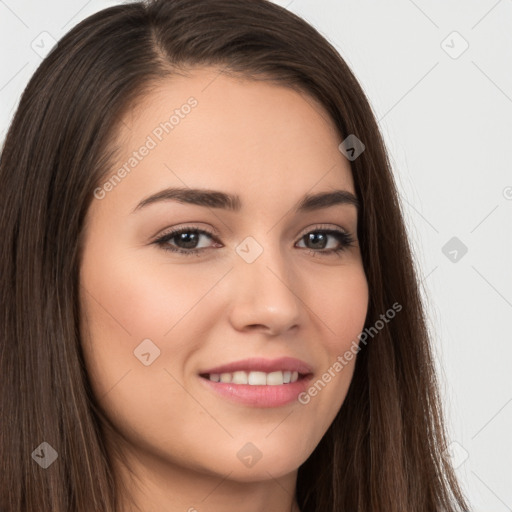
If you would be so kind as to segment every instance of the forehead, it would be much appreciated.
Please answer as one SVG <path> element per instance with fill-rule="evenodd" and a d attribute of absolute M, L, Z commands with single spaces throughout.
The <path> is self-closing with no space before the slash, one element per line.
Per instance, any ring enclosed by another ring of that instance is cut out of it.
<path fill-rule="evenodd" d="M 142 196 L 167 186 L 184 186 L 201 188 L 222 189 L 247 199 L 282 201 L 284 193 L 293 200 L 307 192 L 339 187 L 354 192 L 350 164 L 338 149 L 341 138 L 331 118 L 321 104 L 311 96 L 274 82 L 225 75 L 217 68 L 202 68 L 189 71 L 186 76 L 177 75 L 156 84 L 129 109 L 122 118 L 116 140 L 119 150 L 118 159 L 110 174 L 124 166 L 129 171 L 115 190 L 115 195 L 134 205 Z M 145 147 L 144 157 L 132 155 Z"/>

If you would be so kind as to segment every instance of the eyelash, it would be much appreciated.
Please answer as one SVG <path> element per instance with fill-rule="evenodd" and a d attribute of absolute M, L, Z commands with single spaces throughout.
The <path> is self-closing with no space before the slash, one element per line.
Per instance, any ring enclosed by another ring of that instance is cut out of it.
<path fill-rule="evenodd" d="M 167 242 L 179 235 L 185 233 L 203 234 L 208 236 L 218 243 L 214 234 L 200 228 L 191 226 L 170 231 L 153 242 L 164 250 L 189 256 L 195 254 L 199 256 L 199 253 L 210 248 L 190 249 L 186 249 L 175 247 L 171 247 Z M 307 235 L 313 233 L 320 233 L 337 237 L 341 247 L 335 249 L 319 250 L 303 248 L 314 256 L 319 253 L 324 256 L 334 256 L 339 255 L 348 248 L 354 245 L 355 240 L 350 233 L 331 228 L 323 229 L 317 226 L 316 228 L 303 234 L 298 241 L 303 239 Z"/>

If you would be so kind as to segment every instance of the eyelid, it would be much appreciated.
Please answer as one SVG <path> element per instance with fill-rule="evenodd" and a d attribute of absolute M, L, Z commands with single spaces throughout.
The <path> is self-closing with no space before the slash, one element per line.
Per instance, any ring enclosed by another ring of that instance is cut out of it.
<path fill-rule="evenodd" d="M 314 224 L 310 226 L 299 232 L 301 234 L 297 235 L 299 239 L 310 232 L 315 231 L 331 230 L 340 232 L 340 231 L 348 235 L 352 235 L 352 231 L 345 229 L 345 228 L 334 224 L 326 223 L 320 223 L 318 224 Z"/>

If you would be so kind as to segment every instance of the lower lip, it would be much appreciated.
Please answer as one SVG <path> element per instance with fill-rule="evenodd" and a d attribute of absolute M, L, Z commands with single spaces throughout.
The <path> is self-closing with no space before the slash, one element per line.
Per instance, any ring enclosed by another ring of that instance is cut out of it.
<path fill-rule="evenodd" d="M 209 389 L 234 402 L 255 407 L 270 408 L 283 406 L 295 401 L 300 393 L 305 391 L 312 376 L 308 375 L 301 378 L 295 382 L 281 385 L 258 385 L 238 384 L 215 382 L 203 377 L 199 377 Z"/>

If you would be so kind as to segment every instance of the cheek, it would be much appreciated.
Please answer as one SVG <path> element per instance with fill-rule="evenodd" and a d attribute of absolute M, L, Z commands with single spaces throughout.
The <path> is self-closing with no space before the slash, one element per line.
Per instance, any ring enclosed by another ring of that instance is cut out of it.
<path fill-rule="evenodd" d="M 363 330 L 368 307 L 369 290 L 365 274 L 362 265 L 354 265 L 340 269 L 340 272 L 332 273 L 324 278 L 316 276 L 315 280 L 308 283 L 309 290 L 305 296 L 309 298 L 307 303 L 314 312 L 313 317 L 317 316 L 318 326 L 318 331 L 324 333 L 323 341 L 324 347 L 333 359 L 350 347 L 353 341 L 358 341 L 358 335 Z"/>
<path fill-rule="evenodd" d="M 353 375 L 359 344 L 358 337 L 364 327 L 368 305 L 369 291 L 365 274 L 362 265 L 344 268 L 335 275 L 331 274 L 330 279 L 316 279 L 316 287 L 310 286 L 308 305 L 316 315 L 316 331 L 323 333 L 321 340 L 322 364 L 307 390 L 299 399 L 299 403 L 318 419 L 316 426 L 317 437 L 323 435 L 333 420 L 343 403 Z"/>
<path fill-rule="evenodd" d="M 103 409 L 120 429 L 129 431 L 139 428 L 150 438 L 161 434 L 162 424 L 171 425 L 176 407 L 184 414 L 198 415 L 197 404 L 190 400 L 173 378 L 183 382 L 183 364 L 188 352 L 180 352 L 190 339 L 179 339 L 180 322 L 187 314 L 207 287 L 208 283 L 195 282 L 193 286 L 186 282 L 183 272 L 159 267 L 147 258 L 143 260 L 135 255 L 124 257 L 110 246 L 108 251 L 97 250 L 101 243 L 89 246 L 89 252 L 84 255 L 81 271 L 81 327 L 83 351 L 91 386 Z M 150 364 L 145 366 L 143 354 L 149 353 Z M 138 348 L 142 346 L 146 347 L 143 352 Z"/>
<path fill-rule="evenodd" d="M 93 339 L 109 338 L 109 343 L 114 351 L 126 351 L 126 347 L 133 349 L 144 339 L 148 338 L 167 342 L 173 335 L 179 323 L 194 316 L 198 303 L 208 292 L 224 273 L 222 268 L 213 271 L 205 266 L 193 265 L 193 271 L 187 270 L 185 266 L 168 264 L 162 258 L 155 248 L 155 255 L 132 254 L 128 258 L 114 248 L 110 248 L 108 253 L 92 249 L 84 258 L 81 274 L 82 293 L 84 310 L 88 317 L 89 326 L 95 331 Z M 180 340 L 176 340 L 179 349 Z"/>
<path fill-rule="evenodd" d="M 158 389 L 169 388 L 173 381 L 166 369 L 181 382 L 187 370 L 187 358 L 204 342 L 207 323 L 204 306 L 209 300 L 202 300 L 226 272 L 230 266 L 216 266 L 214 270 L 204 265 L 179 265 L 167 263 L 156 248 L 154 255 L 145 251 L 144 255 L 135 253 L 126 256 L 126 249 L 118 248 L 106 239 L 97 239 L 88 246 L 83 258 L 80 276 L 81 284 L 81 327 L 83 351 L 88 371 L 96 396 L 103 397 L 122 381 L 121 388 L 131 388 L 127 398 L 135 403 L 147 402 L 147 398 L 142 391 L 150 382 Z M 136 355 L 150 351 L 150 359 L 159 354 L 149 366 L 145 366 Z M 170 392 L 165 399 L 168 403 L 172 403 L 173 396 Z M 130 382 L 141 383 L 136 389 Z M 156 370 L 161 373 L 155 380 Z"/>

